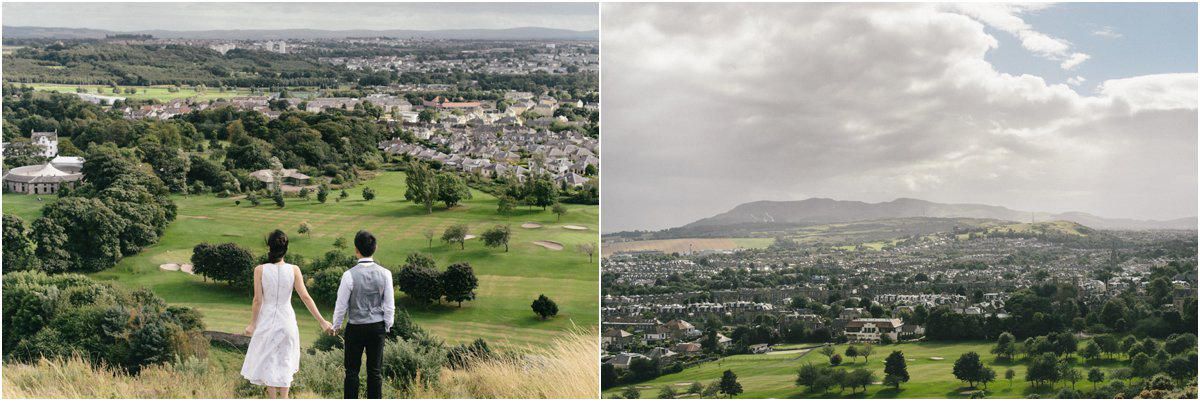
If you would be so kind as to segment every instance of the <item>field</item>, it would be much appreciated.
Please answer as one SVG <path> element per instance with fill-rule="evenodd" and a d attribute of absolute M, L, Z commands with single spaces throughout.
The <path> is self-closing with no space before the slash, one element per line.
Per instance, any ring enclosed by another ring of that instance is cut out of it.
<path fill-rule="evenodd" d="M 418 250 L 432 255 L 441 269 L 454 262 L 470 261 L 480 281 L 476 300 L 459 307 L 451 305 L 417 306 L 401 294 L 397 294 L 398 309 L 408 311 L 417 323 L 454 344 L 482 337 L 499 347 L 541 342 L 576 326 L 588 329 L 598 323 L 598 266 L 585 254 L 574 251 L 578 244 L 597 242 L 598 207 L 572 205 L 559 223 L 552 212 L 522 207 L 508 215 L 497 215 L 495 197 L 473 190 L 473 198 L 450 210 L 436 206 L 433 215 L 426 215 L 423 207 L 403 200 L 405 188 L 403 172 L 386 172 L 349 190 L 350 198 L 335 203 L 336 190 L 326 204 L 289 197 L 283 210 L 266 203 L 256 207 L 208 195 L 175 198 L 179 214 L 159 243 L 121 261 L 117 266 L 91 276 L 128 286 L 150 288 L 170 303 L 198 308 L 204 315 L 209 330 L 240 332 L 249 323 L 251 295 L 183 272 L 161 271 L 158 266 L 167 263 L 188 263 L 193 246 L 201 242 L 242 244 L 257 255 L 267 252 L 264 238 L 271 229 L 284 229 L 291 238 L 290 253 L 313 258 L 333 249 L 334 239 L 345 236 L 350 243 L 359 228 L 374 232 L 380 241 L 376 259 L 385 266 L 399 267 L 408 253 Z M 479 239 L 466 241 L 466 250 L 434 240 L 431 248 L 421 232 L 433 228 L 440 238 L 442 229 L 457 223 L 468 224 L 472 235 L 498 224 L 510 224 L 513 229 L 509 253 L 502 248 L 486 248 Z M 34 195 L 3 194 L 4 213 L 16 213 L 30 222 L 53 197 L 38 201 Z M 559 316 L 545 321 L 538 319 L 529 304 L 542 293 L 559 303 Z M 319 330 L 298 299 L 295 304 L 303 345 L 312 342 Z M 532 243 L 539 240 L 557 241 L 565 246 L 563 251 L 550 250 Z M 366 202 L 361 196 L 362 185 L 376 189 L 377 198 Z M 309 235 L 297 234 L 297 227 L 306 220 L 313 228 Z M 544 224 L 542 228 L 526 229 L 519 226 L 526 221 Z M 321 312 L 332 321 L 332 305 L 320 305 Z M 587 226 L 588 230 L 578 231 L 561 228 L 567 224 Z"/>
<path fill-rule="evenodd" d="M 242 88 L 234 88 L 228 89 L 224 92 L 220 92 L 217 88 L 209 88 L 203 92 L 198 92 L 188 87 L 181 87 L 179 91 L 173 93 L 168 90 L 169 86 L 118 86 L 122 93 L 114 94 L 108 85 L 78 85 L 33 83 L 27 85 L 39 91 L 67 93 L 75 93 L 77 88 L 82 87 L 86 89 L 88 94 L 98 94 L 104 96 L 110 96 L 123 97 L 134 100 L 153 99 L 160 101 L 165 101 L 195 97 L 201 101 L 250 95 L 250 90 Z M 122 91 L 127 88 L 137 89 L 137 94 L 126 94 Z M 101 93 L 97 93 L 97 89 L 102 89 Z"/>
<path fill-rule="evenodd" d="M 646 250 L 656 250 L 668 253 L 678 252 L 685 253 L 691 250 L 695 251 L 712 250 L 726 250 L 748 248 L 765 248 L 773 242 L 773 238 L 684 238 L 680 239 L 649 240 L 602 244 L 602 254 L 606 257 L 618 252 Z"/>
<path fill-rule="evenodd" d="M 1024 380 L 1025 368 L 1023 361 L 998 363 L 989 351 L 994 343 L 974 342 L 948 343 L 924 342 L 926 343 L 877 346 L 867 363 L 861 356 L 854 362 L 840 365 L 851 370 L 864 367 L 874 372 L 877 382 L 883 379 L 884 358 L 894 350 L 903 351 L 911 379 L 898 390 L 878 384 L 869 386 L 866 393 L 838 392 L 836 386 L 831 392 L 823 394 L 808 393 L 805 388 L 794 385 L 799 367 L 807 363 L 829 365 L 826 357 L 814 351 L 803 354 L 779 354 L 737 355 L 687 368 L 681 372 L 662 376 L 650 381 L 637 384 L 643 398 L 655 398 L 663 384 L 672 385 L 678 393 L 685 393 L 692 382 L 699 381 L 705 385 L 720 378 L 724 370 L 732 370 L 745 391 L 738 398 L 967 398 L 972 390 L 952 375 L 953 362 L 962 354 L 971 351 L 978 353 L 985 364 L 996 371 L 998 380 L 988 385 L 987 394 L 988 398 L 1025 398 L 1033 391 Z M 1105 360 L 1097 364 L 1106 372 L 1117 367 L 1117 361 Z M 621 394 L 625 386 L 618 386 L 604 391 L 605 398 Z M 1014 369 L 1015 376 L 1011 384 L 1003 379 L 1005 370 Z M 1092 384 L 1083 381 L 1076 383 L 1077 389 L 1090 389 Z M 1039 389 L 1044 399 L 1058 390 Z M 1085 371 L 1093 367 L 1080 362 L 1075 366 Z M 844 355 L 847 345 L 835 346 L 837 352 Z M 939 357 L 945 360 L 932 360 L 931 357 Z M 698 398 L 695 394 L 684 398 Z M 1070 383 L 1059 383 L 1059 388 Z"/>

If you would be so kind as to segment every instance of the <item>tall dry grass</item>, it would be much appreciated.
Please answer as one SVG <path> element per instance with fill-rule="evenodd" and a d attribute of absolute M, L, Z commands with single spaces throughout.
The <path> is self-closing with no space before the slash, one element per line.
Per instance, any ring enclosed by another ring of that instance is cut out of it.
<path fill-rule="evenodd" d="M 411 395 L 415 398 L 599 398 L 599 370 L 598 357 L 600 353 L 597 331 L 577 331 L 557 337 L 544 346 L 528 346 L 514 354 L 519 356 L 503 356 L 474 363 L 468 368 L 460 370 L 444 369 L 441 374 L 441 381 L 436 388 L 418 388 Z"/>
<path fill-rule="evenodd" d="M 262 398 L 262 387 L 249 385 L 238 373 L 214 366 L 206 360 L 196 359 L 170 364 L 145 367 L 139 375 L 133 376 L 112 368 L 94 365 L 79 357 L 58 360 L 43 359 L 33 364 L 11 363 L 4 364 L 0 395 L 7 398 Z M 475 362 L 465 369 L 442 368 L 440 382 L 414 389 L 409 398 L 597 398 L 599 394 L 598 334 L 595 330 L 583 331 L 577 330 L 558 337 L 539 347 L 530 346 L 490 359 Z M 292 392 L 291 398 L 321 398 L 317 388 L 301 387 Z M 329 382 L 336 386 L 338 391 L 327 390 L 332 393 L 340 391 L 341 374 L 331 369 L 325 371 Z"/>
<path fill-rule="evenodd" d="M 33 364 L 10 363 L 4 366 L 2 383 L 3 387 L 2 394 L 4 398 L 234 398 L 238 378 L 210 368 L 181 368 L 180 364 L 152 366 L 144 368 L 139 375 L 131 376 L 117 369 L 93 365 L 82 358 L 74 357 L 63 360 L 42 359 Z"/>

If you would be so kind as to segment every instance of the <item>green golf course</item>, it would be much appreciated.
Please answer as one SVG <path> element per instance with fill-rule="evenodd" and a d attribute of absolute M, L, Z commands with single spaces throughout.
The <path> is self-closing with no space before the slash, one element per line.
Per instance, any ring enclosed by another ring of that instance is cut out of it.
<path fill-rule="evenodd" d="M 418 251 L 432 255 L 440 271 L 453 262 L 469 261 L 479 279 L 477 298 L 458 307 L 453 304 L 416 305 L 398 292 L 397 308 L 411 314 L 415 322 L 453 344 L 484 338 L 492 345 L 502 347 L 542 342 L 562 331 L 577 327 L 591 327 L 598 324 L 598 268 L 594 258 L 575 249 L 580 244 L 598 242 L 598 206 L 566 205 L 569 211 L 561 218 L 540 208 L 520 207 L 505 215 L 498 214 L 496 198 L 473 189 L 473 198 L 449 210 L 440 205 L 427 215 L 423 206 L 404 200 L 405 180 L 402 172 L 384 172 L 347 190 L 349 197 L 336 202 L 339 191 L 334 189 L 325 205 L 313 199 L 287 198 L 285 208 L 277 208 L 269 199 L 258 206 L 210 195 L 172 197 L 178 206 L 178 216 L 158 243 L 93 276 L 125 286 L 149 288 L 172 304 L 197 308 L 203 314 L 209 331 L 241 332 L 250 321 L 251 294 L 183 272 L 160 270 L 160 264 L 189 263 L 193 247 L 200 243 L 238 243 L 258 255 L 266 252 L 265 234 L 280 228 L 291 236 L 290 253 L 313 259 L 331 250 L 337 237 L 345 237 L 352 251 L 353 234 L 361 229 L 372 231 L 380 241 L 376 258 L 383 266 L 399 268 L 407 254 Z M 479 239 L 466 240 L 464 251 L 459 245 L 440 242 L 442 231 L 452 224 L 466 224 L 472 236 L 496 225 L 511 225 L 510 249 L 485 247 Z M 30 223 L 40 214 L 41 207 L 56 196 L 3 194 L 4 213 L 16 214 Z M 308 345 L 318 335 L 318 326 L 298 300 L 294 301 L 303 344 Z M 558 302 L 559 316 L 541 321 L 529 306 L 541 293 Z M 371 201 L 362 200 L 362 187 L 371 186 L 378 195 Z M 533 241 L 551 241 L 562 244 L 563 250 L 551 250 Z M 318 305 L 326 318 L 332 320 L 332 305 Z M 313 228 L 307 235 L 296 232 L 303 221 Z M 423 232 L 431 229 L 437 234 L 431 247 Z M 521 228 L 527 222 L 542 224 L 540 228 Z M 585 226 L 586 230 L 566 229 L 565 225 Z"/>
<path fill-rule="evenodd" d="M 844 356 L 847 345 L 834 346 L 836 352 L 845 358 L 840 368 L 850 370 L 865 368 L 874 372 L 876 382 L 864 392 L 847 389 L 839 392 L 837 387 L 826 393 L 807 392 L 807 388 L 796 386 L 797 372 L 803 364 L 829 365 L 828 359 L 814 349 L 808 353 L 736 355 L 686 368 L 682 372 L 666 375 L 635 385 L 643 398 L 655 398 L 663 385 L 670 385 L 683 398 L 699 398 L 698 394 L 685 394 L 692 383 L 698 381 L 704 385 L 719 380 L 725 370 L 732 370 L 745 391 L 736 398 L 968 398 L 975 390 L 953 376 L 953 364 L 960 355 L 972 351 L 978 353 L 984 364 L 996 371 L 996 381 L 988 384 L 986 394 L 988 398 L 1025 398 L 1036 391 L 1023 379 L 1026 369 L 1022 359 L 1012 362 L 998 362 L 990 352 L 994 342 L 924 342 L 875 347 L 868 361 L 861 356 L 853 359 Z M 884 376 L 884 360 L 893 351 L 901 351 L 905 355 L 910 380 L 898 389 L 880 384 Z M 1078 357 L 1074 366 L 1085 372 L 1092 367 L 1099 367 L 1107 374 L 1118 367 L 1118 362 L 1113 360 L 1101 360 L 1091 365 Z M 1070 382 L 1060 382 L 1055 389 L 1039 388 L 1036 392 L 1046 398 L 1064 386 L 1071 386 Z M 621 385 L 603 391 L 605 398 L 621 395 L 627 386 Z M 1084 379 L 1074 384 L 1077 388 L 1090 390 L 1092 384 L 1086 381 L 1086 373 Z M 1004 379 L 1005 371 L 1011 368 L 1015 374 L 1011 383 Z"/>

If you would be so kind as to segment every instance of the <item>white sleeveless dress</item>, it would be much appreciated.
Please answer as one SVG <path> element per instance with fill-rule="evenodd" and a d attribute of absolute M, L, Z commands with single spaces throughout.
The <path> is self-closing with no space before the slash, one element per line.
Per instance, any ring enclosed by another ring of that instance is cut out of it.
<path fill-rule="evenodd" d="M 297 320 L 291 302 L 295 279 L 294 266 L 286 263 L 272 264 L 263 264 L 261 281 L 263 300 L 249 347 L 241 371 L 242 376 L 254 384 L 275 387 L 290 387 L 294 375 L 299 369 L 300 350 Z"/>

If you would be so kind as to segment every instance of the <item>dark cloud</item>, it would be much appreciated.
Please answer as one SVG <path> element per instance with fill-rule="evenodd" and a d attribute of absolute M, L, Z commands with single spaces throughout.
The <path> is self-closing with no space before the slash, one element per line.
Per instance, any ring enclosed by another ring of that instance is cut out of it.
<path fill-rule="evenodd" d="M 1053 212 L 1080 210 L 1110 217 L 1173 218 L 1196 214 L 1196 73 L 1165 75 L 1108 83 L 1112 89 L 1094 97 L 1082 96 L 1066 85 L 1049 85 L 1037 76 L 1014 76 L 996 71 L 983 57 L 998 44 L 978 20 L 958 10 L 938 5 L 888 4 L 604 4 L 602 64 L 604 183 L 604 230 L 657 229 L 684 224 L 749 201 L 799 199 L 815 196 L 870 201 L 910 197 L 946 202 L 974 202 Z"/>

